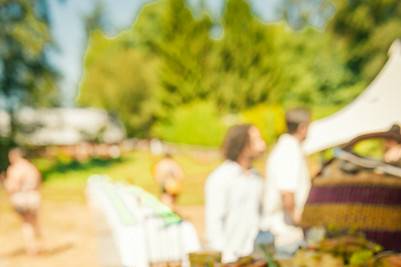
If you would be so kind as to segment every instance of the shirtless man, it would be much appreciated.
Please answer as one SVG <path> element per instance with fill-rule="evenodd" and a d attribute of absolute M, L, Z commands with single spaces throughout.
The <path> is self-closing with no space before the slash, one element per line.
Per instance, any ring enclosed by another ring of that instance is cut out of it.
<path fill-rule="evenodd" d="M 27 253 L 33 255 L 37 254 L 39 251 L 39 240 L 41 234 L 38 222 L 38 212 L 40 205 L 40 195 L 39 188 L 41 181 L 41 175 L 35 166 L 23 157 L 23 152 L 17 148 L 11 150 L 9 153 L 9 160 L 10 164 L 6 173 L 5 188 L 9 195 L 11 204 L 22 219 L 22 231 Z"/>

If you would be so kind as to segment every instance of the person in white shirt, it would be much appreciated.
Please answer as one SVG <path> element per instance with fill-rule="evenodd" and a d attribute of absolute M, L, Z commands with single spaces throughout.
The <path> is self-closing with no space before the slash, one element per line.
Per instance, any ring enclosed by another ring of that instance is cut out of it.
<path fill-rule="evenodd" d="M 254 126 L 245 124 L 232 127 L 227 133 L 223 147 L 223 152 L 225 160 L 207 179 L 205 190 L 206 222 L 206 229 L 208 245 L 210 249 L 221 251 L 223 255 L 223 262 L 229 262 L 234 261 L 240 257 L 250 255 L 253 250 L 253 244 L 259 230 L 261 201 L 263 186 L 263 180 L 255 171 L 252 167 L 253 161 L 262 154 L 265 149 L 265 144 L 258 129 Z"/>
<path fill-rule="evenodd" d="M 283 255 L 292 255 L 303 241 L 303 230 L 298 226 L 301 220 L 302 211 L 310 190 L 310 179 L 304 154 L 302 150 L 302 141 L 306 138 L 308 126 L 310 122 L 310 113 L 306 110 L 301 108 L 298 108 L 287 111 L 286 115 L 287 133 L 282 135 L 273 149 L 267 161 L 266 168 L 266 180 L 264 192 L 264 204 L 263 229 L 271 231 L 275 239 L 275 245 L 277 252 Z"/>

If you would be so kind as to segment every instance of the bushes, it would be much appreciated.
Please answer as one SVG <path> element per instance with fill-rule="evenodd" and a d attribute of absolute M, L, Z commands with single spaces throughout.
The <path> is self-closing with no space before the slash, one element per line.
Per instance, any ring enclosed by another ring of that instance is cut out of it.
<path fill-rule="evenodd" d="M 225 115 L 218 112 L 215 105 L 211 102 L 202 101 L 204 102 L 196 102 L 178 107 L 173 111 L 171 116 L 163 121 L 156 124 L 152 130 L 152 135 L 169 142 L 211 146 L 216 147 L 220 145 L 229 126 L 239 123 L 250 123 L 256 126 L 260 130 L 263 137 L 268 144 L 273 144 L 279 135 L 285 131 L 284 109 L 279 106 L 262 104 L 238 114 Z"/>
<path fill-rule="evenodd" d="M 273 144 L 280 134 L 285 131 L 285 112 L 283 108 L 275 105 L 271 105 L 261 104 L 245 111 L 241 115 L 241 119 L 243 122 L 250 123 L 256 126 L 260 130 L 263 137 L 268 144 Z"/>
<path fill-rule="evenodd" d="M 172 111 L 170 116 L 162 121 L 156 123 L 152 129 L 152 135 L 160 138 L 168 142 L 181 143 L 201 145 L 214 147 L 219 146 L 223 139 L 228 126 L 223 122 L 222 117 L 218 112 L 216 106 L 211 102 L 195 102 L 177 107 L 176 109 Z"/>

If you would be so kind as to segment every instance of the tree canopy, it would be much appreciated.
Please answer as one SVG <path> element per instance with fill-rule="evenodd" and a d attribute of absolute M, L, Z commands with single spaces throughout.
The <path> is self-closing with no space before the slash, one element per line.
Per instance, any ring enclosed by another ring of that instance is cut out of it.
<path fill-rule="evenodd" d="M 171 124 L 184 123 L 175 117 L 185 113 L 185 106 L 189 112 L 198 109 L 191 107 L 191 103 L 206 102 L 205 107 L 212 105 L 221 117 L 230 114 L 249 114 L 248 110 L 264 110 L 253 108 L 262 105 L 274 107 L 286 107 L 298 105 L 307 105 L 311 107 L 342 106 L 355 98 L 378 71 L 384 62 L 389 44 L 397 37 L 401 36 L 400 15 L 401 4 L 394 0 L 382 1 L 310 1 L 304 1 L 304 8 L 315 2 L 320 2 L 316 6 L 326 10 L 334 6 L 336 10 L 332 18 L 321 28 L 306 26 L 310 21 L 327 17 L 327 12 L 319 16 L 298 9 L 298 13 L 309 17 L 298 20 L 296 30 L 285 21 L 274 23 L 264 23 L 255 16 L 248 2 L 244 0 L 227 0 L 221 20 L 217 25 L 202 8 L 196 15 L 190 10 L 185 0 L 160 0 L 146 6 L 131 27 L 113 39 L 97 31 L 92 33 L 85 60 L 85 70 L 78 100 L 79 105 L 103 107 L 117 113 L 124 122 L 132 136 L 149 136 L 153 133 L 163 132 L 160 125 L 164 125 L 171 136 Z M 292 1 L 287 1 L 287 15 L 294 7 Z M 219 26 L 221 35 L 212 34 Z M 158 131 L 152 131 L 152 127 L 156 127 Z M 211 111 L 207 114 L 216 114 Z"/>
<path fill-rule="evenodd" d="M 11 109 L 16 107 L 20 103 L 26 103 L 33 106 L 47 104 L 56 100 L 54 93 L 56 73 L 47 61 L 45 54 L 45 50 L 51 43 L 51 38 L 49 34 L 46 5 L 43 1 L 18 0 L 14 1 L 0 0 L 0 92 L 1 98 L 5 100 L 6 109 Z"/>

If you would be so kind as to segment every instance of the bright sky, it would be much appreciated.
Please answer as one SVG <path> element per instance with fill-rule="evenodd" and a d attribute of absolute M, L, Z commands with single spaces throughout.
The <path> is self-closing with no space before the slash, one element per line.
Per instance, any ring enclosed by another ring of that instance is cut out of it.
<path fill-rule="evenodd" d="M 49 55 L 50 59 L 60 71 L 63 77 L 59 84 L 63 94 L 63 105 L 72 105 L 79 86 L 79 82 L 82 74 L 83 56 L 85 52 L 87 39 L 82 18 L 91 13 L 96 5 L 99 1 L 105 8 L 106 12 L 105 16 L 108 23 L 114 28 L 116 33 L 131 25 L 144 3 L 153 2 L 150 0 L 69 0 L 62 1 L 48 0 L 48 4 L 50 8 L 51 31 L 56 43 L 58 50 Z M 255 12 L 265 20 L 272 20 L 276 19 L 274 7 L 280 0 L 252 0 L 252 5 Z M 223 7 L 224 0 L 206 0 L 206 5 L 214 16 L 218 16 Z M 196 0 L 187 0 L 192 4 L 196 4 Z"/>

